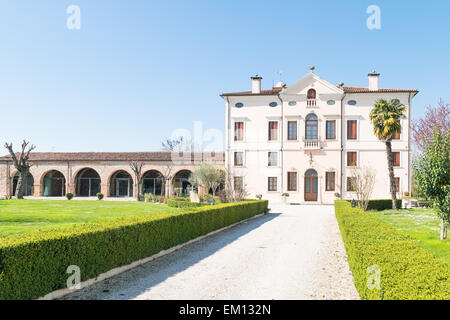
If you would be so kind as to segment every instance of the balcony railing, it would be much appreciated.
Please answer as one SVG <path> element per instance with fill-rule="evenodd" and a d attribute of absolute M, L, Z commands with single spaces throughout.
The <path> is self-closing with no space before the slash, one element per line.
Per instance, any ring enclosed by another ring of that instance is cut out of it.
<path fill-rule="evenodd" d="M 319 150 L 321 148 L 320 141 L 321 140 L 315 139 L 313 140 L 309 139 L 305 139 L 304 142 L 304 149 L 307 150 Z"/>
<path fill-rule="evenodd" d="M 307 99 L 307 107 L 310 108 L 315 108 L 317 105 L 317 100 L 315 99 Z"/>

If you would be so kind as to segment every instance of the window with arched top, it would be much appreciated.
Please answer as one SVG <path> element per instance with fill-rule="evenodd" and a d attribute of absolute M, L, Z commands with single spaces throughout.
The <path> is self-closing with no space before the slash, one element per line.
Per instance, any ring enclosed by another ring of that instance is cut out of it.
<path fill-rule="evenodd" d="M 314 89 L 309 89 L 307 93 L 307 99 L 316 99 L 316 90 Z"/>
<path fill-rule="evenodd" d="M 314 114 L 310 114 L 306 117 L 305 130 L 305 134 L 306 140 L 318 140 L 318 119 L 316 115 Z"/>

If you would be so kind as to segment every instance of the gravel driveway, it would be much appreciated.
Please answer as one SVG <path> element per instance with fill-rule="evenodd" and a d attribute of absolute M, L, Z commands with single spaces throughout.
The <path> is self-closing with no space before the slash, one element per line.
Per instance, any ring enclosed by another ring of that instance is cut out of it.
<path fill-rule="evenodd" d="M 187 246 L 167 255 L 64 297 L 65 299 L 239 299 L 359 299 L 347 261 L 347 258 L 334 213 L 334 206 L 318 206 L 273 206 L 270 214 L 246 222 Z"/>

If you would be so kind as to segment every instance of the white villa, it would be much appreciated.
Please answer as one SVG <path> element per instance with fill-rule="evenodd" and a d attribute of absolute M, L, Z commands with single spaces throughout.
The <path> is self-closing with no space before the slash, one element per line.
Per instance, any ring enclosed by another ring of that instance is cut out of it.
<path fill-rule="evenodd" d="M 311 72 L 291 86 L 287 86 L 281 83 L 269 90 L 261 90 L 261 76 L 252 77 L 252 91 L 225 93 L 220 96 L 226 101 L 226 137 L 225 166 L 233 173 L 235 189 L 245 185 L 252 199 L 258 195 L 275 202 L 281 202 L 283 194 L 288 193 L 287 202 L 292 203 L 332 203 L 336 198 L 337 193 L 345 199 L 351 199 L 355 197 L 351 186 L 350 169 L 355 166 L 367 165 L 376 170 L 376 181 L 372 198 L 377 199 L 389 199 L 390 195 L 385 144 L 375 137 L 369 118 L 370 111 L 377 99 L 397 99 L 407 107 L 407 116 L 402 121 L 402 131 L 392 143 L 394 154 L 394 166 L 398 195 L 411 190 L 411 136 L 410 129 L 412 100 L 419 91 L 407 89 L 383 89 L 379 87 L 379 75 L 375 72 L 368 75 L 368 88 L 343 86 L 345 84 L 334 85 L 316 75 L 312 66 Z"/>

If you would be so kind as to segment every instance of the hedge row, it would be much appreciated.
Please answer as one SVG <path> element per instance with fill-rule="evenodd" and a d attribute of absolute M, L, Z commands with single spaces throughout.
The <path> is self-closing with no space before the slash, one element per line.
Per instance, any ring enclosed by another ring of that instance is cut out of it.
<path fill-rule="evenodd" d="M 268 211 L 268 201 L 247 201 L 243 202 L 196 208 L 175 210 L 163 216 L 159 214 L 118 219 L 96 224 L 88 224 L 40 232 L 0 238 L 0 299 L 30 299 L 39 297 L 58 289 L 65 288 L 68 275 L 66 271 L 69 265 L 80 266 L 82 282 L 116 267 L 122 266 L 165 250 L 234 223 Z"/>
<path fill-rule="evenodd" d="M 337 200 L 335 204 L 335 211 L 348 256 L 349 264 L 353 274 L 355 285 L 362 299 L 412 300 L 421 299 L 450 299 L 450 265 L 434 256 L 424 249 L 420 247 L 410 238 L 401 234 L 388 224 L 384 223 L 375 216 L 356 208 L 352 208 L 348 201 Z M 377 266 L 381 272 L 381 289 L 369 289 L 368 283 L 373 272 L 366 269 L 372 266 Z"/>
<path fill-rule="evenodd" d="M 392 209 L 392 200 L 390 199 L 384 199 L 380 200 L 369 200 L 369 202 L 367 210 L 378 210 L 376 211 L 388 210 Z M 397 208 L 401 208 L 402 204 L 402 200 L 397 200 Z M 346 200 L 350 203 L 352 201 L 348 200 Z"/>

